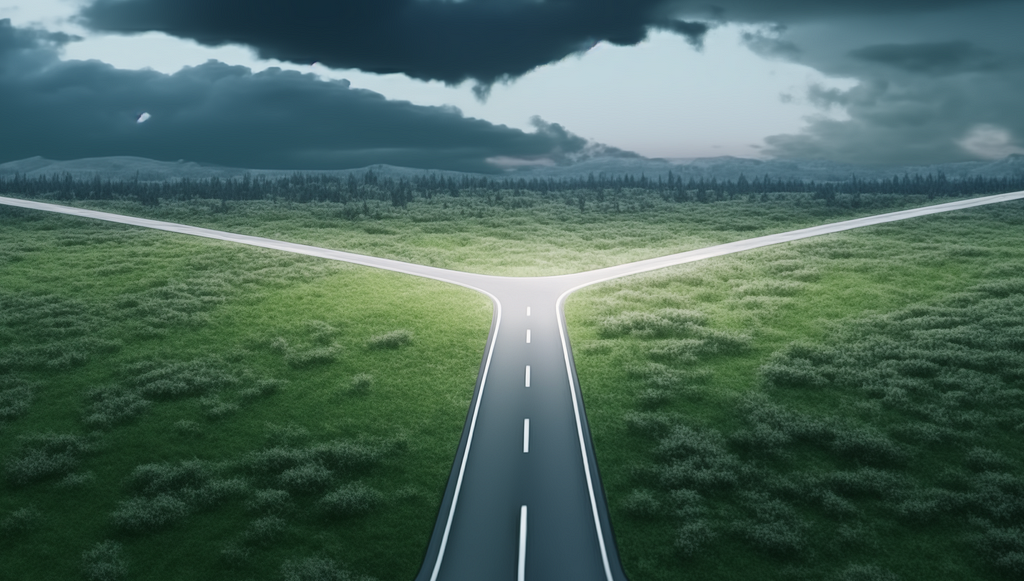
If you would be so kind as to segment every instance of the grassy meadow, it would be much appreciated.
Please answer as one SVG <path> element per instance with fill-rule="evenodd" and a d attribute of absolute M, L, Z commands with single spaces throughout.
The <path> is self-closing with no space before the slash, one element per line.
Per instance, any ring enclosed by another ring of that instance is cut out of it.
<path fill-rule="evenodd" d="M 783 579 L 881 581 L 921 579 L 991 580 L 1024 578 L 1024 261 L 1024 203 L 1010 202 L 795 242 L 604 283 L 571 296 L 565 305 L 575 359 L 625 572 L 635 581 Z"/>
<path fill-rule="evenodd" d="M 553 197 L 527 192 L 500 191 L 492 195 L 441 195 L 413 201 L 403 208 L 378 200 L 345 203 L 272 201 L 164 200 L 156 207 L 133 201 L 70 201 L 55 199 L 57 203 L 265 237 L 470 272 L 512 276 L 542 276 L 585 271 L 814 225 L 948 201 L 954 198 L 929 200 L 928 196 L 866 195 L 839 195 L 830 203 L 809 193 L 783 193 L 743 196 L 704 203 L 667 201 L 651 189 L 634 189 L 595 195 L 582 193 Z M 579 205 L 589 195 L 590 201 Z"/>
<path fill-rule="evenodd" d="M 463 426 L 491 318 L 490 301 L 472 291 L 402 275 L 266 250 L 32 211 L 0 207 L 0 579 L 56 579 L 411 579 L 420 566 Z"/>

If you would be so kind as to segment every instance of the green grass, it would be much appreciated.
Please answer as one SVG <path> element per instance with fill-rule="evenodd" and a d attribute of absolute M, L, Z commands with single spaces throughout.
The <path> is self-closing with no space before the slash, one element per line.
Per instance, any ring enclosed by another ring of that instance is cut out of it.
<path fill-rule="evenodd" d="M 530 193 L 515 196 L 510 192 L 499 192 L 494 196 L 436 196 L 429 200 L 419 198 L 403 209 L 380 201 L 340 203 L 301 203 L 264 201 L 223 203 L 218 200 L 164 201 L 156 208 L 129 201 L 84 201 L 59 203 L 313 245 L 463 271 L 512 276 L 540 276 L 585 271 L 793 229 L 947 201 L 943 199 L 929 201 L 925 196 L 843 195 L 832 205 L 809 194 L 769 194 L 763 203 L 758 196 L 705 203 L 677 203 L 663 200 L 655 191 L 638 189 L 602 195 L 603 200 L 591 199 L 583 212 L 575 202 L 576 197 L 552 198 Z"/>
<path fill-rule="evenodd" d="M 458 444 L 490 322 L 490 301 L 472 291 L 392 273 L 265 250 L 37 212 L 5 209 L 0 210 L 0 545 L 0 577 L 14 579 L 169 579 L 280 579 L 345 570 L 382 579 L 411 579 L 419 568 Z"/>
<path fill-rule="evenodd" d="M 575 358 L 620 551 L 627 574 L 634 580 L 706 579 L 1003 579 L 1024 575 L 1024 362 L 1024 204 L 1014 202 L 832 235 L 681 266 L 599 285 L 569 297 L 566 310 Z"/>

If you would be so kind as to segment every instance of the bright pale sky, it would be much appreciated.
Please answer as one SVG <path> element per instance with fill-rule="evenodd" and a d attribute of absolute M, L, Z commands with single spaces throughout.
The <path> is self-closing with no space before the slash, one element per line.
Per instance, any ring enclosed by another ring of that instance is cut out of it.
<path fill-rule="evenodd" d="M 84 40 L 67 45 L 63 59 L 96 59 L 124 69 L 153 69 L 167 74 L 214 59 L 230 64 L 247 66 L 257 71 L 272 67 L 312 72 L 326 78 L 350 80 L 353 87 L 370 89 L 392 100 L 404 100 L 415 104 L 458 107 L 465 115 L 532 132 L 531 118 L 535 115 L 588 139 L 648 156 L 674 159 L 723 155 L 762 157 L 759 150 L 766 136 L 800 132 L 809 117 L 847 119 L 843 107 L 817 108 L 804 97 L 811 86 L 846 89 L 856 84 L 852 79 L 830 78 L 807 66 L 761 57 L 740 43 L 740 33 L 750 29 L 731 24 L 712 29 L 699 52 L 678 35 L 653 31 L 647 41 L 633 47 L 618 47 L 602 41 L 585 54 L 540 67 L 509 84 L 496 84 L 485 103 L 475 98 L 470 81 L 457 86 L 411 79 L 402 74 L 380 75 L 353 70 L 332 70 L 320 65 L 306 66 L 257 59 L 251 49 L 236 45 L 210 47 L 157 32 L 128 36 L 96 34 L 68 21 L 82 3 L 77 0 L 0 0 L 0 19 L 10 18 L 15 27 L 33 26 L 82 36 Z"/>

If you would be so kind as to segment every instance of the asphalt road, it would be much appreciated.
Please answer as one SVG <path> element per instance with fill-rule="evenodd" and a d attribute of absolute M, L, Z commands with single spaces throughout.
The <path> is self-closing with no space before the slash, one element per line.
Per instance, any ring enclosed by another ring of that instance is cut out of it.
<path fill-rule="evenodd" d="M 432 538 L 417 581 L 508 581 L 624 580 L 610 526 L 564 320 L 562 305 L 569 293 L 592 284 L 665 267 L 861 227 L 1024 198 L 1022 191 L 880 215 L 756 238 L 588 272 L 553 277 L 515 278 L 465 273 L 274 240 L 31 201 L 0 197 L 0 204 L 66 214 L 246 244 L 375 267 L 453 283 L 486 293 L 495 304 L 494 317 L 474 395 Z"/>

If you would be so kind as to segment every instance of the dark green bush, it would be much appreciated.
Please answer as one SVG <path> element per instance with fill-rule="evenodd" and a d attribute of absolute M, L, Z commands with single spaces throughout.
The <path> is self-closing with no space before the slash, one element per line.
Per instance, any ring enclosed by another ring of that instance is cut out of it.
<path fill-rule="evenodd" d="M 286 490 L 268 489 L 261 489 L 254 492 L 251 497 L 246 503 L 246 507 L 250 510 L 254 512 L 273 514 L 278 514 L 288 511 L 292 506 L 291 496 Z"/>
<path fill-rule="evenodd" d="M 49 432 L 25 435 L 18 438 L 20 444 L 12 457 L 8 458 L 6 465 L 7 478 L 16 485 L 23 485 L 58 476 L 63 476 L 72 472 L 80 463 L 82 457 L 92 449 L 89 443 L 81 436 Z"/>
<path fill-rule="evenodd" d="M 149 533 L 169 526 L 187 516 L 190 511 L 188 505 L 183 501 L 170 494 L 160 494 L 150 497 L 135 497 L 118 503 L 116 508 L 110 516 L 111 524 L 117 529 L 126 533 L 137 534 Z"/>
<path fill-rule="evenodd" d="M 87 426 L 99 428 L 110 428 L 117 425 L 127 423 L 145 411 L 152 404 L 135 392 L 118 386 L 104 386 L 90 391 L 87 396 L 88 400 L 84 415 L 83 421 Z"/>
<path fill-rule="evenodd" d="M 298 493 L 311 493 L 323 490 L 332 484 L 333 477 L 332 471 L 317 463 L 310 463 L 303 464 L 284 470 L 277 478 L 278 485 L 287 490 Z"/>
<path fill-rule="evenodd" d="M 83 575 L 87 581 L 120 581 L 128 577 L 128 562 L 122 544 L 109 540 L 100 542 L 83 552 L 81 558 Z"/>
<path fill-rule="evenodd" d="M 413 332 L 401 329 L 372 337 L 368 340 L 368 347 L 372 349 L 395 349 L 412 344 L 413 340 Z"/>
<path fill-rule="evenodd" d="M 352 482 L 335 489 L 321 498 L 317 504 L 321 513 L 328 517 L 343 518 L 364 515 L 372 511 L 383 502 L 384 496 L 379 491 L 360 482 Z"/>

